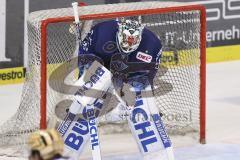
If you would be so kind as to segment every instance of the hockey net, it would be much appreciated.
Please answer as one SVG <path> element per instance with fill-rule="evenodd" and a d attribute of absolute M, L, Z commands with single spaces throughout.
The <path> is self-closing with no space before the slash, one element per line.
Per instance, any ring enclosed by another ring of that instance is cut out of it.
<path fill-rule="evenodd" d="M 143 2 L 139 3 L 134 3 L 88 6 L 79 7 L 80 18 L 82 23 L 82 40 L 89 31 L 92 26 L 103 21 L 120 17 L 137 18 L 143 24 L 160 38 L 163 45 L 163 53 L 159 70 L 154 81 L 155 91 L 155 96 L 158 107 L 170 135 L 184 136 L 190 133 L 195 135 L 195 139 L 200 140 L 203 144 L 205 140 L 205 11 L 202 6 L 170 2 Z M 59 102 L 65 99 L 71 99 L 73 95 L 65 94 L 57 78 L 52 79 L 57 91 L 49 85 L 49 77 L 60 65 L 70 61 L 75 56 L 76 42 L 75 29 L 72 24 L 74 19 L 72 8 L 57 9 L 41 11 L 31 13 L 28 20 L 28 36 L 29 46 L 27 71 L 20 105 L 15 115 L 1 126 L 0 131 L 0 146 L 14 147 L 26 144 L 27 136 L 32 132 L 38 129 L 51 126 L 58 121 L 56 114 L 56 106 L 58 107 Z M 73 65 L 77 70 L 77 64 L 71 64 L 59 73 L 59 77 L 67 76 L 66 83 L 71 84 L 77 77 L 75 72 L 71 72 Z M 124 132 L 128 130 L 122 127 L 125 123 L 115 124 L 108 124 L 108 122 L 104 122 L 99 125 L 110 129 L 102 129 L 102 132 Z M 116 104 L 116 100 L 112 99 L 110 105 Z M 57 111 L 65 113 L 65 108 Z"/>

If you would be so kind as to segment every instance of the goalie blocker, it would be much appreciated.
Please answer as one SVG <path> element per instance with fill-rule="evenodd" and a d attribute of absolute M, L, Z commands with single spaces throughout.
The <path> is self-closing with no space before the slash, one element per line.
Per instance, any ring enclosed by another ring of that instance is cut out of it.
<path fill-rule="evenodd" d="M 77 86 L 84 90 L 83 94 L 76 94 L 74 101 L 70 107 L 69 112 L 62 123 L 59 125 L 58 130 L 61 134 L 63 136 L 65 148 L 65 155 L 70 157 L 79 158 L 87 142 L 90 137 L 91 143 L 91 149 L 96 151 L 96 155 L 100 155 L 99 139 L 97 131 L 96 119 L 103 107 L 103 101 L 101 98 L 108 92 L 116 93 L 112 90 L 111 76 L 112 78 L 111 72 L 99 63 L 95 61 L 91 65 L 84 73 L 76 83 Z M 158 110 L 153 96 L 145 94 L 151 93 L 151 87 L 148 82 L 139 85 L 132 80 L 130 83 L 132 87 L 131 90 L 136 93 L 136 97 L 135 106 L 129 111 L 128 122 L 132 133 L 145 160 L 146 159 L 159 159 L 165 157 L 170 160 L 174 160 L 170 140 L 165 130 L 164 126 L 158 113 Z"/>

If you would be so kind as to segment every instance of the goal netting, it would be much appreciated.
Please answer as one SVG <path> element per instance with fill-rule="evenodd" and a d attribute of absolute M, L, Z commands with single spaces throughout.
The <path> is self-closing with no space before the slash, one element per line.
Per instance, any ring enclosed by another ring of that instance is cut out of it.
<path fill-rule="evenodd" d="M 205 12 L 203 7 L 186 3 L 162 2 L 142 2 L 140 3 L 134 3 L 103 5 L 89 6 L 78 7 L 80 12 L 82 40 L 89 31 L 91 27 L 100 22 L 121 17 L 136 18 L 159 37 L 163 46 L 163 53 L 158 73 L 154 80 L 155 96 L 158 107 L 170 135 L 184 136 L 191 134 L 197 140 L 204 142 L 205 138 L 205 32 Z M 34 12 L 30 14 L 27 22 L 28 28 L 28 63 L 26 76 L 20 105 L 15 115 L 0 127 L 0 147 L 15 147 L 24 148 L 28 135 L 41 127 L 51 126 L 52 127 L 58 123 L 59 119 L 58 115 L 60 111 L 65 114 L 65 107 L 59 109 L 59 104 L 66 100 L 72 100 L 72 95 L 68 93 L 59 81 L 63 81 L 62 77 L 66 77 L 64 83 L 71 85 L 76 79 L 77 63 L 71 60 L 75 57 L 76 41 L 75 29 L 73 24 L 73 12 L 72 8 L 61 8 Z M 110 127 L 107 129 L 101 129 L 102 133 L 106 134 L 110 132 L 127 132 L 126 126 L 124 122 L 115 124 L 103 120 L 99 125 L 103 128 Z M 51 75 L 62 65 L 66 66 L 55 77 L 51 79 Z M 111 98 L 109 105 L 113 106 L 117 101 Z M 49 77 L 51 80 L 51 85 L 49 85 Z M 76 70 L 71 70 L 74 66 Z"/>

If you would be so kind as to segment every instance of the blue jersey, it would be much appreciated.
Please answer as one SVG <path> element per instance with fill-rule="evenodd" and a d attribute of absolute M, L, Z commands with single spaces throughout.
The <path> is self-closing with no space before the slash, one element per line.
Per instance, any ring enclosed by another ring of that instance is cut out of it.
<path fill-rule="evenodd" d="M 122 64 L 118 62 L 118 67 L 122 67 L 124 68 L 128 67 L 128 63 L 130 64 L 134 64 L 134 71 L 128 71 L 133 76 L 148 75 L 153 78 L 158 68 L 160 61 L 162 46 L 160 41 L 158 37 L 152 32 L 146 28 L 143 28 L 142 39 L 138 48 L 134 51 L 128 54 L 122 52 L 118 46 L 117 37 L 118 26 L 117 21 L 113 20 L 97 23 L 87 35 L 85 39 L 83 40 L 79 49 L 79 56 L 88 54 L 92 54 L 102 59 L 105 67 L 111 70 L 112 63 L 114 63 L 113 57 L 117 55 L 125 55 L 125 58 L 123 58 L 124 63 Z M 142 64 L 153 64 L 145 70 Z"/>

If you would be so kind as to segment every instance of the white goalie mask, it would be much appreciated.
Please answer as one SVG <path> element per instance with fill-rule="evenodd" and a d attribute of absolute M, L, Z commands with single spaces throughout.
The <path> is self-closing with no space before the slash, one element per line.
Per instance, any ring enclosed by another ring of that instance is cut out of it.
<path fill-rule="evenodd" d="M 118 26 L 117 39 L 119 48 L 125 53 L 130 53 L 136 50 L 140 44 L 142 37 L 143 28 L 144 28 L 139 22 L 135 20 L 131 20 L 127 19 L 128 20 L 121 19 L 123 20 L 118 21 Z"/>

